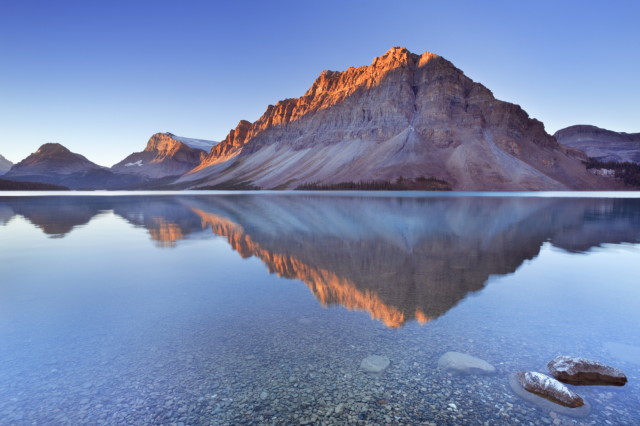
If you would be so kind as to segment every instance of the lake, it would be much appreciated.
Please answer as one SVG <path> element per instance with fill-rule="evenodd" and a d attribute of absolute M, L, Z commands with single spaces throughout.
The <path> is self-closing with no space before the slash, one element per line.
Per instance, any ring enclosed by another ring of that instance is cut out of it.
<path fill-rule="evenodd" d="M 510 425 L 640 425 L 640 198 L 637 193 L 598 194 L 322 193 L 92 193 L 0 195 L 0 425 L 297 425 L 301 424 Z M 624 387 L 568 386 L 587 401 L 591 411 L 579 416 L 539 405 L 515 394 L 509 382 L 510 374 L 524 371 L 546 372 L 546 364 L 558 355 L 582 356 L 622 369 L 629 381 Z M 498 371 L 492 375 L 458 375 L 437 367 L 439 358 L 447 352 L 460 352 L 485 360 Z M 360 362 L 373 355 L 389 358 L 389 366 L 380 374 L 365 373 Z"/>

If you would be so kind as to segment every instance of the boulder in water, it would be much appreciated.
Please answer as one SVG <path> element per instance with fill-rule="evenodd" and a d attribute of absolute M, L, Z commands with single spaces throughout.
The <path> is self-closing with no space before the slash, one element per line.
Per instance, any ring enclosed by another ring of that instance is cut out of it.
<path fill-rule="evenodd" d="M 570 408 L 559 405 L 533 393 L 531 393 L 524 389 L 517 376 L 514 372 L 509 375 L 509 384 L 516 395 L 529 402 L 536 405 L 547 412 L 553 411 L 556 413 L 576 418 L 586 418 L 590 413 L 591 407 L 588 401 L 584 401 L 584 405 L 577 408 Z"/>
<path fill-rule="evenodd" d="M 491 375 L 496 374 L 496 369 L 490 364 L 483 360 L 470 355 L 456 352 L 447 352 L 438 359 L 438 368 L 446 370 L 458 375 Z"/>
<path fill-rule="evenodd" d="M 534 372 L 521 372 L 516 375 L 520 383 L 525 390 L 535 394 L 557 404 L 571 408 L 577 408 L 585 404 L 582 398 L 555 379 L 540 373 Z"/>
<path fill-rule="evenodd" d="M 617 386 L 624 386 L 627 382 L 627 378 L 621 370 L 608 366 L 599 362 L 578 357 L 564 356 L 559 356 L 552 360 L 548 365 L 549 371 L 553 377 L 561 382 L 577 386 L 586 385 Z"/>
<path fill-rule="evenodd" d="M 369 356 L 362 360 L 360 367 L 363 370 L 368 373 L 375 374 L 380 374 L 389 366 L 390 362 L 389 358 L 383 356 L 373 355 Z"/>

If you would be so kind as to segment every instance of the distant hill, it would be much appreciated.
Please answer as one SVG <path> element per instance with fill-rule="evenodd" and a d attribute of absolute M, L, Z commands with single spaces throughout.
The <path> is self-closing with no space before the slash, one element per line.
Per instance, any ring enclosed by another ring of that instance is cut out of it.
<path fill-rule="evenodd" d="M 628 133 L 612 131 L 589 125 L 575 125 L 557 131 L 554 135 L 560 144 L 579 149 L 585 152 L 587 156 L 603 162 L 631 162 L 640 163 L 640 133 Z"/>
<path fill-rule="evenodd" d="M 67 191 L 70 189 L 68 187 L 43 183 L 37 182 L 27 182 L 15 181 L 0 179 L 0 191 Z"/>
<path fill-rule="evenodd" d="M 13 163 L 5 158 L 4 156 L 0 155 L 0 175 L 3 175 L 9 171 L 13 165 Z"/>
<path fill-rule="evenodd" d="M 118 175 L 90 161 L 82 155 L 74 153 L 59 143 L 48 143 L 43 145 L 34 153 L 12 167 L 2 178 L 15 181 L 60 185 L 75 189 L 79 188 L 100 189 L 133 184 L 145 179 L 130 175 Z"/>
<path fill-rule="evenodd" d="M 72 173 L 102 168 L 100 166 L 90 161 L 83 156 L 72 152 L 62 145 L 58 143 L 46 143 L 40 147 L 37 151 L 13 166 L 6 175 L 12 177 L 37 175 L 46 176 L 68 175 Z"/>
<path fill-rule="evenodd" d="M 144 151 L 131 154 L 122 161 L 111 167 L 111 171 L 120 174 L 125 174 L 141 176 L 152 179 L 163 178 L 169 176 L 180 176 L 198 166 L 208 153 L 203 149 L 195 148 L 191 146 L 202 146 L 208 150 L 213 146 L 213 142 L 177 137 L 170 133 L 157 133 L 150 138 Z"/>

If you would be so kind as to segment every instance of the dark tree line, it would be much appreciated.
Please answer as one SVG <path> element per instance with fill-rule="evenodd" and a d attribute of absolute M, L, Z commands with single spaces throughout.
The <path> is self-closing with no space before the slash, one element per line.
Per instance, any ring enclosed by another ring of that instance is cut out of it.
<path fill-rule="evenodd" d="M 615 171 L 614 176 L 616 180 L 621 180 L 627 185 L 636 187 L 640 186 L 640 164 L 632 162 L 614 162 L 616 161 L 603 162 L 591 157 L 589 157 L 585 164 L 587 169 L 607 169 Z"/>
<path fill-rule="evenodd" d="M 35 182 L 30 182 L 16 181 L 0 179 L 0 191 L 66 191 L 71 190 L 67 187 L 58 185 Z"/>
<path fill-rule="evenodd" d="M 305 183 L 298 186 L 294 190 L 307 190 L 330 191 L 350 190 L 357 191 L 395 191 L 418 190 L 451 190 L 450 185 L 446 181 L 432 177 L 427 178 L 423 176 L 413 179 L 406 179 L 400 176 L 395 182 L 389 181 L 379 181 L 343 182 L 331 184 L 323 184 L 319 182 Z"/>

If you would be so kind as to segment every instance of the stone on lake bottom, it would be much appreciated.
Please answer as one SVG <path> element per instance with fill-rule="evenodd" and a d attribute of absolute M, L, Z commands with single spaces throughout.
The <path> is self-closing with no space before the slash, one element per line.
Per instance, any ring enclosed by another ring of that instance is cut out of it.
<path fill-rule="evenodd" d="M 309 319 L 307 318 L 303 318 L 299 320 L 298 323 L 302 325 L 308 325 L 312 323 L 313 322 Z"/>
<path fill-rule="evenodd" d="M 541 373 L 533 372 L 519 372 L 517 376 L 521 384 L 526 391 L 530 392 L 563 406 L 571 408 L 577 408 L 585 404 L 583 399 L 554 378 L 552 378 Z"/>
<path fill-rule="evenodd" d="M 360 365 L 361 369 L 368 373 L 375 374 L 380 374 L 389 366 L 390 362 L 389 358 L 383 356 L 373 355 L 367 357 L 363 359 Z"/>
<path fill-rule="evenodd" d="M 470 355 L 457 352 L 447 352 L 438 359 L 438 368 L 446 370 L 458 375 L 491 375 L 496 374 L 496 369 L 490 364 L 483 360 Z"/>
<path fill-rule="evenodd" d="M 520 381 L 515 373 L 511 373 L 509 376 L 509 384 L 516 395 L 529 402 L 536 405 L 546 411 L 577 418 L 585 418 L 591 413 L 591 405 L 585 400 L 583 405 L 577 408 L 570 408 L 559 405 L 533 393 L 531 393 L 524 389 Z"/>
<path fill-rule="evenodd" d="M 640 365 L 640 347 L 637 347 L 629 345 L 611 342 L 605 342 L 604 347 L 614 356 L 624 361 L 638 365 Z"/>
<path fill-rule="evenodd" d="M 260 395 L 260 397 L 263 401 L 264 400 L 268 397 L 268 393 L 265 391 L 263 391 Z"/>
<path fill-rule="evenodd" d="M 627 378 L 621 370 L 611 367 L 596 361 L 593 361 L 578 357 L 564 356 L 559 356 L 548 363 L 549 373 L 559 381 L 573 385 L 582 386 L 586 385 L 590 386 L 594 385 L 607 386 L 623 386 L 627 382 Z"/>

